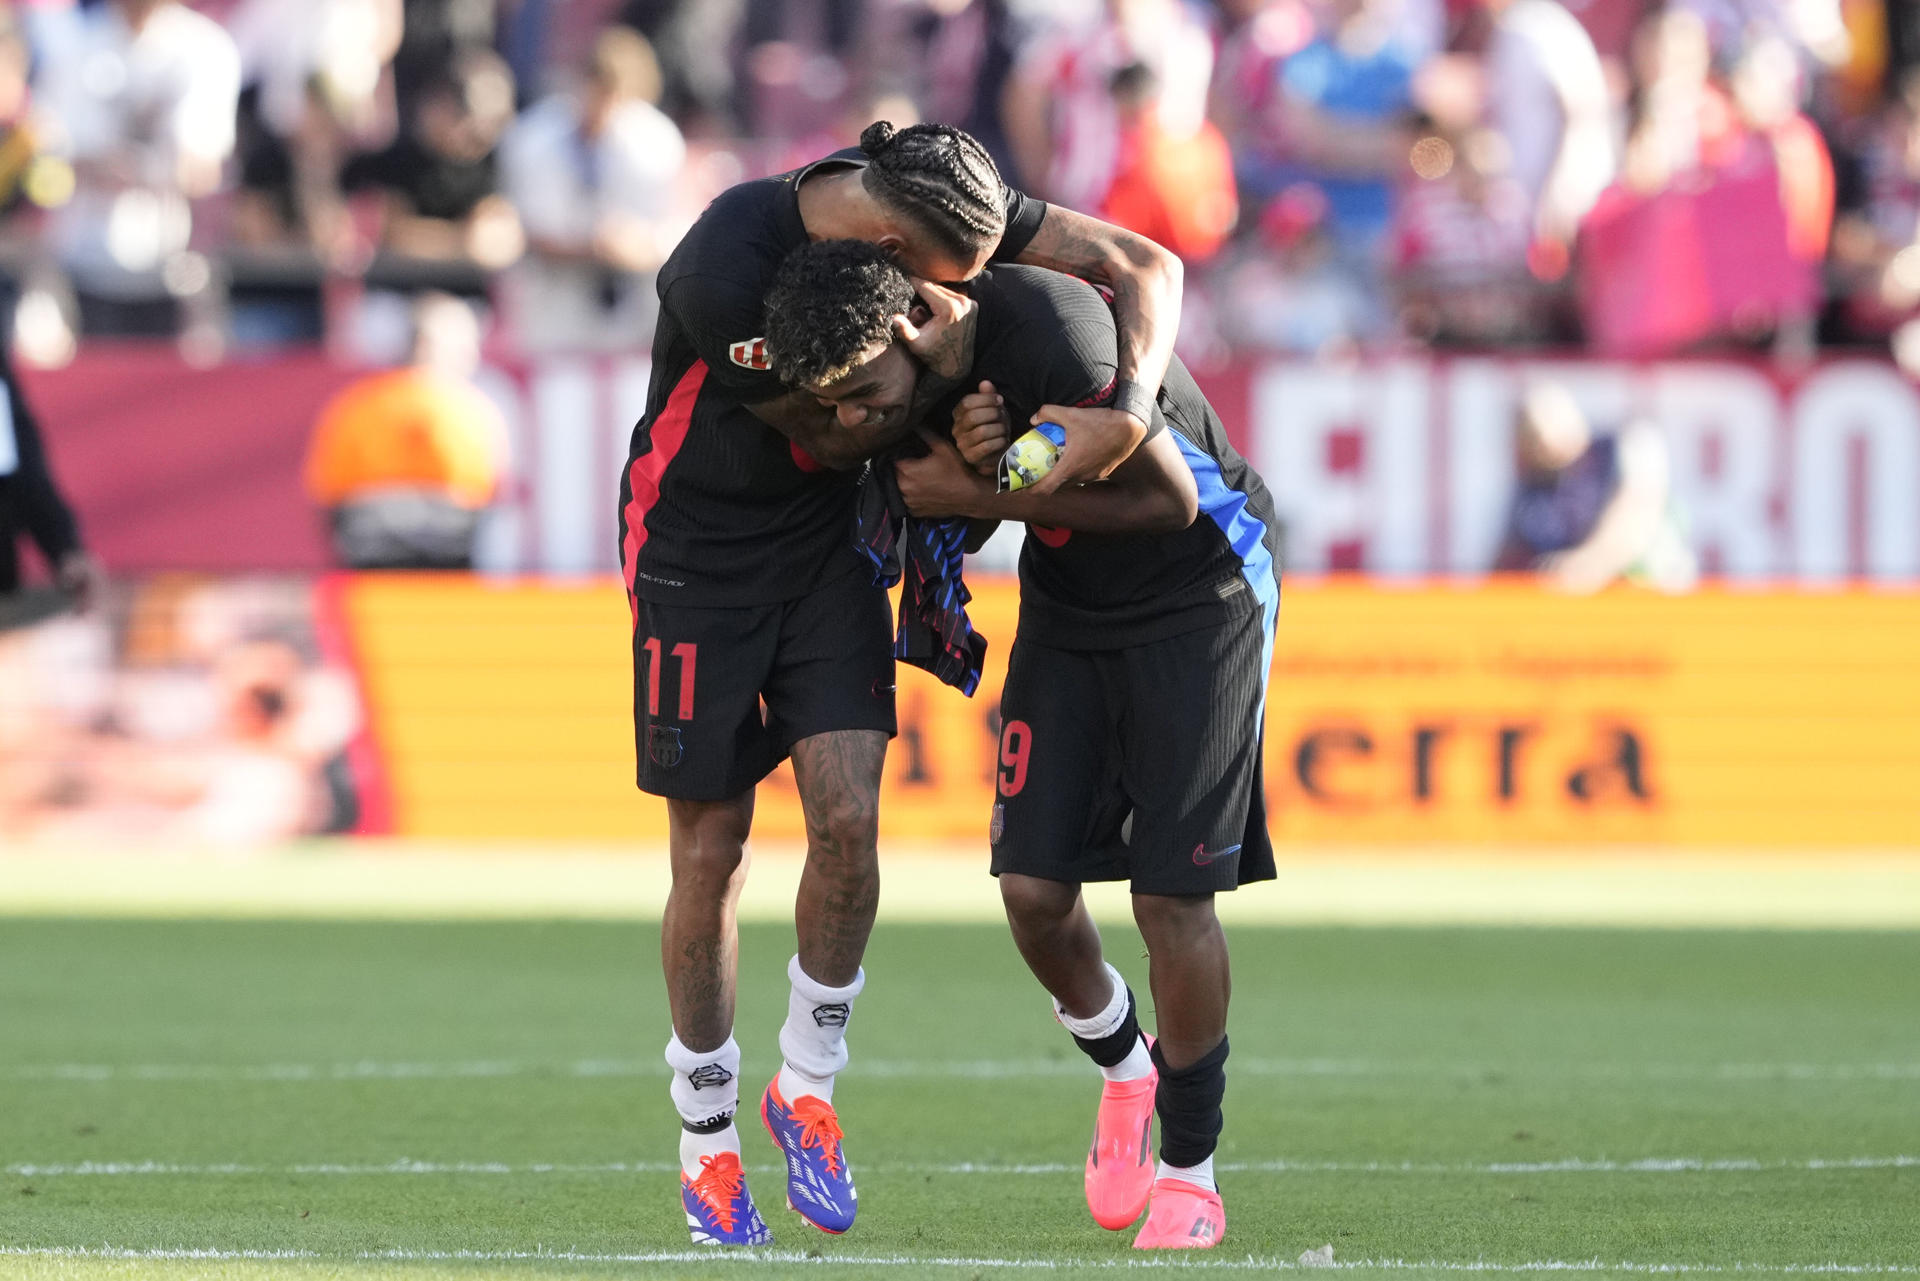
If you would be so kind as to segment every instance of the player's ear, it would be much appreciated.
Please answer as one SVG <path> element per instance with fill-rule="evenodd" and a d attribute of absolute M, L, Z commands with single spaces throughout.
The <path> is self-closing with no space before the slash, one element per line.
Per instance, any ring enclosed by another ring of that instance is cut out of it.
<path fill-rule="evenodd" d="M 874 242 L 879 247 L 897 264 L 902 261 L 902 257 L 907 247 L 905 237 L 895 232 L 888 232 Z"/>

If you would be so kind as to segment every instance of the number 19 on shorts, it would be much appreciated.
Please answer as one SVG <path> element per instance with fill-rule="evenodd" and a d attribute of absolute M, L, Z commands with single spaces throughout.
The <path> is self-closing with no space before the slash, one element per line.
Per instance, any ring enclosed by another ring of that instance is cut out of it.
<path fill-rule="evenodd" d="M 1020 720 L 1008 720 L 1004 725 L 1000 744 L 998 790 L 1002 797 L 1014 797 L 1022 791 L 1027 780 L 1028 766 L 1033 734 L 1027 722 Z"/>

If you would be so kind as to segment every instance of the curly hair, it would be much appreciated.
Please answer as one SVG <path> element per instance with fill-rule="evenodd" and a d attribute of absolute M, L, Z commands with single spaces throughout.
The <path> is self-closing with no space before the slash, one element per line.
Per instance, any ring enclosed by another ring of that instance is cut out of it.
<path fill-rule="evenodd" d="M 891 338 L 891 319 L 910 310 L 914 296 L 911 285 L 902 271 L 881 248 L 858 239 L 813 242 L 790 253 L 781 266 L 765 299 L 767 352 L 775 374 L 790 386 L 821 385 L 843 378 L 869 350 Z"/>
<path fill-rule="evenodd" d="M 998 244 L 1006 226 L 1006 193 L 999 172 L 987 150 L 967 132 L 944 124 L 918 124 L 896 131 L 891 122 L 881 121 L 869 125 L 861 134 L 860 147 L 870 160 L 863 176 L 863 186 L 883 208 L 914 224 L 939 250 L 965 261 Z"/>

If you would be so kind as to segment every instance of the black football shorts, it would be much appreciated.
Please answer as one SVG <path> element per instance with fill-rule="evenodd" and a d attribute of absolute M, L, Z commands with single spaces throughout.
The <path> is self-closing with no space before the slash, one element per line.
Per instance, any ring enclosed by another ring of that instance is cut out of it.
<path fill-rule="evenodd" d="M 887 593 L 860 570 L 794 600 L 763 606 L 715 608 L 690 607 L 640 600 L 633 645 L 637 781 L 643 791 L 677 800 L 726 800 L 750 790 L 787 757 L 795 741 L 840 729 L 896 732 L 892 619 Z"/>
<path fill-rule="evenodd" d="M 1271 616 L 1255 612 L 1228 623 L 1134 647 L 1108 650 L 1063 650 L 1016 641 L 1001 703 L 1002 728 L 991 830 L 993 874 L 1015 873 L 1071 883 L 1128 880 L 1134 893 L 1197 896 L 1276 876 L 1262 789 L 1262 718 L 1270 655 Z"/>

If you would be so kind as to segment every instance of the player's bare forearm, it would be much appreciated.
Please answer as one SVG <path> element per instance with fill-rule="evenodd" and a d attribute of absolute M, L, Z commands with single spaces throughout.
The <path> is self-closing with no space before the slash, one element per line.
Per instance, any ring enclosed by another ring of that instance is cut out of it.
<path fill-rule="evenodd" d="M 1141 384 L 1150 395 L 1159 390 L 1172 358 L 1180 320 L 1184 269 L 1179 257 L 1146 237 L 1053 204 L 1018 261 L 1089 279 L 1112 290 L 1119 334 L 1117 379 Z"/>
<path fill-rule="evenodd" d="M 1155 398 L 1172 359 L 1180 315 L 1183 269 L 1178 257 L 1145 237 L 1058 206 L 1051 206 L 1020 260 L 1095 281 L 1112 289 L 1117 330 L 1116 383 L 1110 407 L 1080 410 L 1078 422 L 1066 423 L 1067 439 L 1059 466 L 1037 486 L 1042 494 L 1110 475 L 1146 438 Z"/>
<path fill-rule="evenodd" d="M 903 497 L 911 514 L 931 518 L 957 516 L 976 521 L 1010 520 L 1095 533 L 1137 533 L 1172 532 L 1189 526 L 1198 514 L 1197 485 L 1176 447 L 1163 435 L 1150 442 L 1109 481 L 1046 492 L 1033 488 L 1007 493 L 997 492 L 995 485 L 971 469 L 950 442 L 930 437 L 927 457 L 895 461 L 895 474 Z"/>

